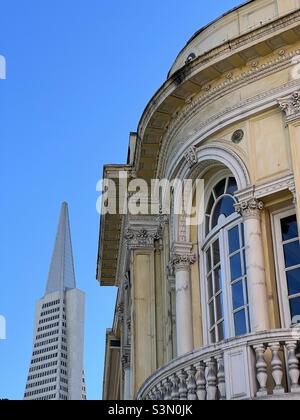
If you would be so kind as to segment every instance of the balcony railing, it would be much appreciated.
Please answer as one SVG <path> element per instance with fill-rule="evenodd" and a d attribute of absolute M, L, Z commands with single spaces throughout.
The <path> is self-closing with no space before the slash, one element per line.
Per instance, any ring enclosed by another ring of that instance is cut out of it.
<path fill-rule="evenodd" d="M 278 330 L 253 334 L 233 339 L 195 351 L 172 361 L 149 377 L 138 393 L 137 399 L 142 400 L 215 400 L 280 398 L 300 399 L 300 389 L 299 382 L 300 374 L 299 367 L 300 333 L 300 329 Z"/>

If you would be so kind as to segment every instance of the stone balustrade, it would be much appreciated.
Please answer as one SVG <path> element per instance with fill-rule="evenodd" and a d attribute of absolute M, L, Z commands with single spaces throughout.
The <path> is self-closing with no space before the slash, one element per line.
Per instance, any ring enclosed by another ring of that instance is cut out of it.
<path fill-rule="evenodd" d="M 201 349 L 175 359 L 149 377 L 138 393 L 137 399 L 142 400 L 215 400 L 238 399 L 277 399 L 289 397 L 293 399 L 300 399 L 300 388 L 299 384 L 300 372 L 299 368 L 300 332 L 300 329 L 279 330 L 252 334 L 238 338 L 227 340 L 221 343 Z"/>

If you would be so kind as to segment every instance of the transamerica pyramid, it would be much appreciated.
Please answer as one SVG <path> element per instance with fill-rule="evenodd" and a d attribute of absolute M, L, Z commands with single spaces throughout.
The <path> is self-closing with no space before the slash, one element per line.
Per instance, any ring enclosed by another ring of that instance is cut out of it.
<path fill-rule="evenodd" d="M 83 369 L 84 323 L 84 308 L 85 298 L 84 293 L 76 288 L 75 274 L 71 238 L 68 208 L 67 203 L 62 203 L 60 218 L 44 297 L 37 302 L 36 309 L 35 325 L 33 349 L 24 397 L 25 400 L 85 400 L 86 396 Z"/>

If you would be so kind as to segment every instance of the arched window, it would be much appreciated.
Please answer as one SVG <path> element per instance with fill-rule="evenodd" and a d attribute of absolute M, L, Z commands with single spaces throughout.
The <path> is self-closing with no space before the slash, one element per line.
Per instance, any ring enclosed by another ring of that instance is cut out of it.
<path fill-rule="evenodd" d="M 206 288 L 207 321 L 209 332 L 209 342 L 214 343 L 231 337 L 243 335 L 250 332 L 250 324 L 246 266 L 245 259 L 245 252 L 244 229 L 242 219 L 235 211 L 236 200 L 234 194 L 238 188 L 234 177 L 228 176 L 216 182 L 209 193 L 208 205 L 206 209 L 205 226 L 205 238 L 202 250 L 205 256 Z"/>

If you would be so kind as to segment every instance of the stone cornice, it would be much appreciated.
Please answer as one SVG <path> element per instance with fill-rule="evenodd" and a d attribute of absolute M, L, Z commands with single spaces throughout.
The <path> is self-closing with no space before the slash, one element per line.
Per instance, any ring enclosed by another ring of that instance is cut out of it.
<path fill-rule="evenodd" d="M 255 198 L 251 198 L 251 199 L 247 201 L 243 201 L 235 205 L 236 212 L 238 213 L 245 218 L 259 218 L 260 216 L 261 211 L 264 209 L 264 205 L 262 201 L 260 201 Z"/>
<path fill-rule="evenodd" d="M 285 190 L 289 190 L 293 193 L 295 190 L 295 184 L 294 175 L 288 175 L 279 179 L 264 183 L 265 184 L 252 186 L 244 190 L 238 191 L 235 195 L 239 202 L 249 201 L 252 198 L 261 199 Z"/>
<path fill-rule="evenodd" d="M 190 78 L 198 73 L 204 66 L 206 69 L 210 62 L 216 63 L 241 50 L 244 50 L 251 41 L 256 42 L 260 39 L 264 39 L 273 33 L 291 25 L 297 25 L 300 19 L 300 11 L 297 11 L 288 16 L 280 18 L 275 21 L 265 25 L 261 28 L 257 28 L 251 32 L 243 35 L 236 39 L 230 41 L 219 47 L 215 48 L 192 62 L 189 66 L 185 66 L 189 71 L 186 72 Z M 174 78 L 170 77 L 164 84 L 151 100 L 144 112 L 139 124 L 139 135 L 142 139 L 145 130 L 153 114 L 166 98 L 171 95 L 175 88 Z"/>
<path fill-rule="evenodd" d="M 249 71 L 244 71 L 230 79 L 219 84 L 194 100 L 180 111 L 176 118 L 173 119 L 163 137 L 159 160 L 156 174 L 159 178 L 164 172 L 164 168 L 168 165 L 167 161 L 173 156 L 181 145 L 176 136 L 182 128 L 182 126 L 187 124 L 199 112 L 219 98 L 253 82 L 283 69 L 288 68 L 291 64 L 291 60 L 296 56 L 300 55 L 300 48 L 282 56 L 278 56 L 264 64 L 259 65 L 255 68 L 250 68 Z M 199 124 L 193 137 L 197 137 L 197 132 L 203 131 L 217 120 L 224 118 L 235 111 L 259 102 L 273 95 L 278 96 L 274 99 L 275 103 L 279 94 L 290 88 L 299 86 L 299 80 L 294 80 L 278 87 L 242 101 L 231 107 L 224 109 L 219 113 L 212 116 L 208 119 Z M 172 151 L 171 156 L 168 151 L 171 145 L 173 139 L 176 139 L 176 148 L 172 147 Z"/>
<path fill-rule="evenodd" d="M 199 67 L 199 64 L 204 63 L 210 60 L 223 57 L 229 49 L 230 53 L 238 51 L 247 44 L 256 43 L 267 37 L 271 34 L 273 34 L 294 24 L 299 21 L 300 15 L 299 9 L 288 15 L 279 17 L 273 21 L 265 24 L 261 27 L 257 27 L 243 34 L 241 34 L 237 37 L 221 45 L 214 47 L 211 51 L 199 56 L 188 64 L 188 66 L 181 67 L 174 72 L 170 71 L 170 75 L 178 73 L 186 67 Z M 189 42 L 179 54 L 180 55 L 188 48 L 190 48 L 191 42 Z M 199 33 L 197 42 L 201 42 L 201 33 Z M 179 55 L 176 60 L 179 58 Z"/>

